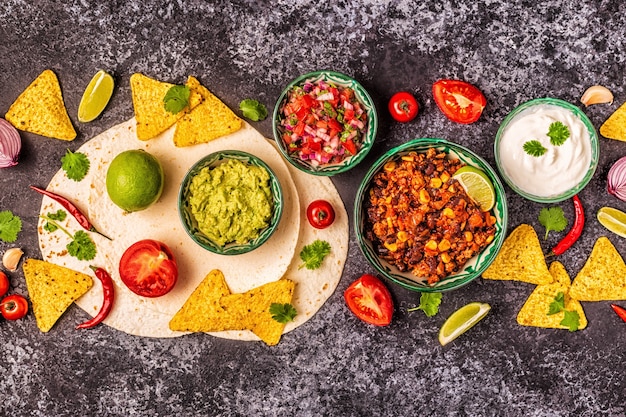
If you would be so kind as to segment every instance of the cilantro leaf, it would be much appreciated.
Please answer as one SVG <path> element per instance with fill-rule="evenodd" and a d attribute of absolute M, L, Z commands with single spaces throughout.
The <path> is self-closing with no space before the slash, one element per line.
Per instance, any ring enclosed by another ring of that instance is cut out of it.
<path fill-rule="evenodd" d="M 67 215 L 67 212 L 61 209 L 60 209 L 56 211 L 58 212 L 52 213 L 50 212 L 45 216 L 49 219 L 55 221 L 64 221 Z M 44 224 L 44 230 L 45 230 L 49 232 L 53 232 L 55 231 L 59 228 L 56 222 L 52 222 L 48 221 Z"/>
<path fill-rule="evenodd" d="M 267 109 L 263 104 L 256 100 L 252 99 L 245 99 L 240 102 L 239 107 L 243 114 L 243 116 L 253 121 L 264 120 L 268 115 Z"/>
<path fill-rule="evenodd" d="M 574 331 L 578 330 L 580 323 L 580 317 L 577 311 L 565 311 L 563 320 L 559 323 L 562 325 L 568 327 L 570 332 L 574 332 Z"/>
<path fill-rule="evenodd" d="M 420 303 L 418 307 L 413 308 L 406 310 L 410 312 L 413 311 L 422 310 L 427 317 L 431 317 L 435 316 L 438 312 L 442 297 L 443 294 L 439 292 L 433 293 L 422 293 L 420 297 Z"/>
<path fill-rule="evenodd" d="M 550 139 L 550 143 L 553 145 L 558 146 L 562 145 L 570 136 L 570 132 L 568 127 L 560 121 L 556 121 L 551 123 L 547 135 Z"/>
<path fill-rule="evenodd" d="M 547 149 L 537 140 L 531 140 L 524 143 L 523 146 L 524 151 L 531 156 L 536 157 L 538 157 L 544 155 L 547 151 Z"/>
<path fill-rule="evenodd" d="M 328 242 L 317 239 L 312 243 L 303 247 L 302 251 L 299 253 L 300 257 L 303 262 L 299 267 L 299 269 L 305 267 L 310 270 L 313 270 L 319 268 L 326 256 L 330 253 L 331 247 Z"/>
<path fill-rule="evenodd" d="M 272 318 L 280 323 L 287 323 L 294 320 L 297 314 L 297 312 L 293 305 L 287 303 L 283 304 L 277 303 L 272 303 L 270 306 L 269 311 L 272 316 Z"/>
<path fill-rule="evenodd" d="M 562 292 L 558 292 L 554 299 L 551 303 L 549 307 L 549 310 L 547 314 L 550 315 L 556 314 L 564 310 L 565 308 L 565 294 Z"/>
<path fill-rule="evenodd" d="M 78 152 L 73 152 L 67 148 L 66 154 L 61 158 L 62 165 L 62 169 L 66 172 L 68 178 L 77 182 L 82 180 L 86 175 L 89 169 L 90 165 L 90 161 L 84 153 Z"/>
<path fill-rule="evenodd" d="M 80 260 L 93 260 L 96 255 L 96 247 L 94 242 L 86 232 L 79 230 L 74 234 L 73 239 L 66 247 L 70 255 L 75 257 Z"/>
<path fill-rule="evenodd" d="M 177 114 L 178 113 L 188 106 L 189 102 L 190 92 L 190 87 L 183 85 L 173 85 L 167 92 L 164 98 L 164 104 L 165 110 L 173 114 Z"/>
<path fill-rule="evenodd" d="M 546 228 L 546 232 L 544 238 L 547 239 L 549 231 L 554 231 L 559 232 L 564 230 L 567 226 L 568 222 L 564 215 L 562 208 L 556 206 L 554 207 L 546 208 L 542 208 L 538 217 L 539 222 Z"/>
<path fill-rule="evenodd" d="M 17 239 L 18 234 L 22 229 L 22 220 L 17 216 L 15 216 L 10 210 L 0 211 L 0 240 L 8 243 L 15 242 Z"/>

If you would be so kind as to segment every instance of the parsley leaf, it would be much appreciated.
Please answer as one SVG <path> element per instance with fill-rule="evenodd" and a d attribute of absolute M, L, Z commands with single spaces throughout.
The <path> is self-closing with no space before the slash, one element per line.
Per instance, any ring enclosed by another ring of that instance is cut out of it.
<path fill-rule="evenodd" d="M 418 307 L 407 309 L 409 312 L 413 311 L 422 310 L 427 317 L 431 317 L 435 316 L 438 312 L 442 297 L 443 294 L 439 292 L 433 293 L 422 293 L 420 297 L 420 303 Z"/>
<path fill-rule="evenodd" d="M 537 140 L 531 140 L 524 143 L 523 146 L 524 151 L 531 156 L 536 157 L 538 157 L 544 155 L 547 151 L 547 149 Z"/>
<path fill-rule="evenodd" d="M 50 212 L 45 216 L 51 220 L 58 221 L 64 221 L 67 215 L 67 212 L 61 209 L 60 209 L 56 211 L 58 212 L 52 213 Z M 51 222 L 49 221 L 44 224 L 44 230 L 45 230 L 49 232 L 53 232 L 57 230 L 58 226 L 56 222 Z"/>
<path fill-rule="evenodd" d="M 8 243 L 15 242 L 17 238 L 18 233 L 22 230 L 22 220 L 17 216 L 15 216 L 10 210 L 0 211 L 0 240 Z"/>
<path fill-rule="evenodd" d="M 79 230 L 74 234 L 73 239 L 66 247 L 70 255 L 75 257 L 80 260 L 93 260 L 96 255 L 96 247 L 94 242 L 86 232 Z"/>
<path fill-rule="evenodd" d="M 293 305 L 287 303 L 283 304 L 277 303 L 272 303 L 270 306 L 269 311 L 272 316 L 272 318 L 280 323 L 287 323 L 294 320 L 297 314 L 297 312 Z"/>
<path fill-rule="evenodd" d="M 177 114 L 178 113 L 188 106 L 189 102 L 190 92 L 190 88 L 185 85 L 173 85 L 167 92 L 164 98 L 164 104 L 165 110 L 173 114 Z"/>
<path fill-rule="evenodd" d="M 554 231 L 558 232 L 563 231 L 566 227 L 568 223 L 567 219 L 565 218 L 563 210 L 560 207 L 556 206 L 554 207 L 546 208 L 542 208 L 539 215 L 538 219 L 541 224 L 546 228 L 546 232 L 544 238 L 547 239 L 549 231 Z"/>
<path fill-rule="evenodd" d="M 550 143 L 553 145 L 558 146 L 562 145 L 570 136 L 570 132 L 568 127 L 560 121 L 556 121 L 551 123 L 547 135 L 550 139 Z"/>
<path fill-rule="evenodd" d="M 317 239 L 312 243 L 303 247 L 302 251 L 299 253 L 300 257 L 303 262 L 299 267 L 299 269 L 305 267 L 310 270 L 313 270 L 319 268 L 326 256 L 330 253 L 331 247 L 328 242 Z"/>
<path fill-rule="evenodd" d="M 580 323 L 580 317 L 577 311 L 565 311 L 563 320 L 559 323 L 562 325 L 568 327 L 570 332 L 574 332 L 574 331 L 578 330 Z"/>
<path fill-rule="evenodd" d="M 73 152 L 67 148 L 66 154 L 61 158 L 62 165 L 62 169 L 66 172 L 68 178 L 77 182 L 82 180 L 86 175 L 89 169 L 90 165 L 90 161 L 84 153 L 78 152 Z"/>
<path fill-rule="evenodd" d="M 549 307 L 549 310 L 547 314 L 550 315 L 556 314 L 564 310 L 565 308 L 565 294 L 562 292 L 558 292 L 554 299 L 551 303 Z"/>
<path fill-rule="evenodd" d="M 268 115 L 267 109 L 263 104 L 256 100 L 252 99 L 245 99 L 240 102 L 239 107 L 243 114 L 243 116 L 253 121 L 264 120 Z"/>

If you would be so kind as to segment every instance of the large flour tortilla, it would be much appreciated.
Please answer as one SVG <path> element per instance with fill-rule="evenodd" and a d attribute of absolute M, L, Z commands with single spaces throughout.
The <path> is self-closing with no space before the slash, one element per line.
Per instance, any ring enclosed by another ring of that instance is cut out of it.
<path fill-rule="evenodd" d="M 305 174 L 285 163 L 272 143 L 246 123 L 240 131 L 208 143 L 186 148 L 176 148 L 172 142 L 173 128 L 146 143 L 136 138 L 135 120 L 131 119 L 106 131 L 84 144 L 79 150 L 89 157 L 91 166 L 88 176 L 78 183 L 68 179 L 60 169 L 48 185 L 48 189 L 63 195 L 78 203 L 98 230 L 111 237 L 110 241 L 96 234 L 91 234 L 98 248 L 97 258 L 91 261 L 80 261 L 68 255 L 65 249 L 68 239 L 61 231 L 50 233 L 41 228 L 46 221 L 40 220 L 39 241 L 43 259 L 82 272 L 93 275 L 88 265 L 102 266 L 110 272 L 116 285 L 116 299 L 113 309 L 104 323 L 116 329 L 135 335 L 153 337 L 176 337 L 186 333 L 169 330 L 168 323 L 209 271 L 220 268 L 232 293 L 243 292 L 284 276 L 296 282 L 293 304 L 298 312 L 297 318 L 286 326 L 285 332 L 292 330 L 311 318 L 334 291 L 342 274 L 348 247 L 348 217 L 339 194 L 329 179 Z M 177 207 L 178 188 L 187 170 L 199 159 L 213 151 L 236 148 L 253 154 L 264 160 L 278 176 L 283 190 L 285 204 L 280 224 L 274 235 L 261 247 L 247 254 L 228 256 L 212 254 L 198 246 L 185 232 L 180 222 Z M 157 203 L 145 210 L 127 214 L 111 202 L 106 193 L 105 178 L 109 162 L 119 153 L 129 149 L 144 149 L 159 158 L 165 172 L 166 184 L 162 195 Z M 171 292 L 160 298 L 146 298 L 135 295 L 121 282 L 118 271 L 119 259 L 127 247 L 140 239 L 155 239 L 165 242 L 172 250 L 179 265 L 179 280 Z M 321 197 L 331 202 L 337 211 L 337 218 L 332 226 L 323 230 L 314 229 L 307 222 L 304 211 L 308 203 Z M 333 249 L 320 269 L 313 271 L 298 268 L 301 262 L 298 255 L 303 246 L 319 238 L 328 241 Z M 90 315 L 96 315 L 102 302 L 102 287 L 96 282 L 93 289 L 75 302 Z M 211 334 L 220 337 L 245 340 L 259 340 L 249 331 L 226 331 Z M 41 208 L 41 214 L 57 211 L 61 206 L 44 196 Z M 63 223 L 72 233 L 82 229 L 72 217 Z"/>

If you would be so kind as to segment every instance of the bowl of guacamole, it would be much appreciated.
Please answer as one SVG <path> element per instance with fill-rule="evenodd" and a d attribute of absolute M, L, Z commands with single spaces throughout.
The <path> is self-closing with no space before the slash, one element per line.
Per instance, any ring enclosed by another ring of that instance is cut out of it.
<path fill-rule="evenodd" d="M 266 163 L 259 158 L 246 152 L 235 150 L 224 150 L 209 154 L 194 164 L 185 176 L 181 184 L 178 201 L 179 215 L 187 233 L 197 244 L 214 253 L 225 255 L 235 255 L 249 252 L 259 247 L 270 238 L 277 227 L 282 213 L 283 201 L 282 189 L 275 174 Z"/>

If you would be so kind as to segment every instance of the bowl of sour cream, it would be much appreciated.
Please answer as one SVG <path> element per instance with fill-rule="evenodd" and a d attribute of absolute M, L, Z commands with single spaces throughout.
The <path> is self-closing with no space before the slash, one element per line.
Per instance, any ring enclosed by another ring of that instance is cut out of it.
<path fill-rule="evenodd" d="M 524 103 L 516 108 L 505 117 L 498 130 L 494 145 L 494 152 L 497 167 L 508 186 L 521 196 L 532 201 L 543 203 L 552 203 L 566 200 L 582 190 L 592 178 L 598 165 L 599 147 L 597 132 L 591 122 L 581 109 L 563 100 L 552 98 L 538 98 Z"/>

